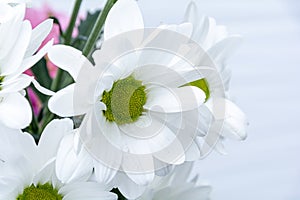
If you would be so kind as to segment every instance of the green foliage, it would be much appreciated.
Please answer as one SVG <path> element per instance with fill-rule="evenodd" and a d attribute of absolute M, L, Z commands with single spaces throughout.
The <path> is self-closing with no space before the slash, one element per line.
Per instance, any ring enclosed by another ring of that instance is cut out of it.
<path fill-rule="evenodd" d="M 49 74 L 47 66 L 47 62 L 45 58 L 42 58 L 41 60 L 34 65 L 31 69 L 34 75 L 36 80 L 43 86 L 47 88 L 50 88 L 52 81 L 52 80 Z M 32 87 L 34 91 L 38 96 L 42 102 L 45 102 L 47 100 L 47 96 L 46 96 L 34 88 L 36 87 Z"/>
<path fill-rule="evenodd" d="M 92 30 L 101 11 L 99 10 L 92 13 L 88 12 L 86 19 L 80 21 L 80 24 L 78 28 L 79 33 L 77 37 L 74 39 L 73 40 L 72 46 L 82 51 Z"/>

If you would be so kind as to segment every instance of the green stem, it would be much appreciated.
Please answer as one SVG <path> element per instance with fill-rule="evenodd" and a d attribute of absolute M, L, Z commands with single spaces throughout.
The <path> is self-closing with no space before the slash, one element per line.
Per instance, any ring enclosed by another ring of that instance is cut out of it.
<path fill-rule="evenodd" d="M 94 46 L 101 32 L 102 28 L 104 24 L 108 14 L 110 10 L 116 2 L 118 0 L 107 0 L 105 6 L 99 15 L 96 21 L 96 23 L 92 30 L 90 35 L 89 36 L 86 44 L 83 50 L 83 55 L 87 57 L 89 57 L 92 52 Z"/>
<path fill-rule="evenodd" d="M 70 22 L 68 26 L 64 35 L 64 44 L 69 46 L 72 40 L 72 34 L 75 26 L 79 11 L 81 6 L 82 0 L 76 0 L 74 6 L 71 17 Z M 54 114 L 49 111 L 48 106 L 46 106 L 43 113 L 44 113 L 42 123 L 40 127 L 39 133 L 41 133 L 47 124 L 54 118 Z M 55 92 L 59 89 L 63 74 L 64 73 L 63 70 L 59 69 L 58 70 L 56 76 L 52 82 L 50 89 Z"/>
<path fill-rule="evenodd" d="M 82 0 L 76 0 L 75 3 L 72 13 L 71 17 L 70 22 L 66 31 L 65 34 L 64 39 L 65 37 L 65 42 L 63 42 L 67 45 L 69 45 L 70 44 L 72 39 L 72 35 L 76 22 L 79 11 L 81 6 Z"/>

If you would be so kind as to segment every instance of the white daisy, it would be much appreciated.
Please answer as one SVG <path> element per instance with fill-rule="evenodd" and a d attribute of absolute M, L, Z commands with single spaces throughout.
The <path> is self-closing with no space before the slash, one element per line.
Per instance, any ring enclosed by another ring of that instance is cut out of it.
<path fill-rule="evenodd" d="M 98 183 L 92 182 L 87 182 L 83 179 L 79 182 L 74 182 L 67 184 L 63 184 L 56 178 L 55 171 L 55 161 L 57 150 L 62 138 L 70 133 L 73 129 L 73 125 L 72 121 L 68 119 L 62 120 L 55 120 L 49 123 L 45 129 L 41 137 L 38 145 L 36 145 L 32 136 L 15 129 L 10 129 L 0 125 L 0 135 L 1 139 L 0 144 L 0 164 L 0 200 L 46 200 L 55 199 L 72 200 L 105 199 L 113 200 L 118 198 L 115 194 L 108 192 L 106 187 Z"/>
<path fill-rule="evenodd" d="M 211 191 L 211 187 L 203 184 L 199 181 L 198 176 L 191 176 L 193 171 L 193 165 L 191 161 L 182 165 L 175 167 L 174 171 L 169 175 L 165 177 L 156 177 L 155 181 L 149 186 L 142 196 L 136 200 L 167 200 L 165 199 L 172 200 L 192 199 L 205 200 L 209 200 L 210 198 L 209 196 Z"/>
<path fill-rule="evenodd" d="M 0 44 L 1 42 L 0 52 L 0 123 L 12 128 L 24 128 L 30 124 L 32 117 L 31 108 L 28 102 L 24 96 L 24 89 L 32 82 L 34 78 L 22 73 L 31 67 L 43 57 L 47 52 L 50 46 L 52 46 L 53 41 L 48 42 L 44 47 L 37 52 L 38 49 L 43 41 L 52 29 L 52 20 L 46 20 L 34 29 L 32 29 L 30 22 L 24 19 L 25 11 L 25 4 L 20 4 L 13 7 L 7 4 L 0 3 Z"/>
<path fill-rule="evenodd" d="M 114 179 L 113 183 L 128 199 L 136 198 L 143 192 L 148 184 L 153 180 L 155 173 L 168 174 L 160 169 L 166 167 L 170 164 L 181 164 L 190 156 L 185 153 L 184 145 L 188 146 L 190 144 L 183 144 L 175 137 L 181 126 L 180 116 L 184 113 L 194 112 L 205 101 L 205 94 L 201 89 L 191 86 L 183 86 L 187 83 L 203 78 L 193 66 L 185 66 L 172 65 L 175 55 L 164 57 L 162 51 L 157 54 L 148 51 L 144 54 L 133 53 L 114 63 L 112 67 L 99 73 L 92 71 L 96 69 L 101 69 L 102 60 L 98 58 L 99 54 L 129 47 L 126 42 L 131 38 L 125 37 L 125 43 L 117 43 L 115 47 L 110 46 L 110 38 L 116 37 L 125 32 L 144 28 L 142 16 L 137 4 L 134 0 L 119 0 L 111 10 L 107 18 L 104 30 L 104 42 L 101 49 L 92 54 L 97 67 L 93 67 L 79 51 L 71 47 L 60 45 L 53 46 L 48 54 L 50 60 L 59 67 L 69 72 L 75 81 L 75 83 L 57 92 L 49 101 L 49 109 L 57 115 L 65 117 L 86 114 L 85 119 L 79 130 L 81 142 L 86 142 L 83 135 L 93 136 L 92 143 L 83 145 L 88 152 L 85 156 L 80 158 L 68 155 L 69 149 L 73 148 L 74 139 L 64 140 L 58 154 L 57 170 L 58 176 L 64 183 L 76 177 L 80 170 L 73 168 L 83 162 L 93 162 L 95 175 L 97 181 L 107 183 Z M 190 24 L 182 24 L 178 26 L 166 27 L 169 28 L 189 37 L 193 29 Z M 153 59 L 162 62 L 165 67 L 157 66 L 145 66 L 147 62 Z M 86 90 L 77 98 L 73 88 L 81 88 L 86 86 Z M 194 130 L 185 135 L 190 142 Z M 83 69 L 80 71 L 86 75 L 79 74 L 81 67 L 86 63 L 89 69 Z M 69 171 L 71 175 L 65 176 L 59 171 Z M 178 44 L 170 38 L 165 38 L 170 40 L 168 44 Z M 166 116 L 170 127 L 165 125 L 164 121 Z M 80 169 L 87 172 L 91 170 L 87 167 Z M 99 147 L 99 155 L 96 151 L 93 147 Z M 80 81 L 85 77 L 84 84 Z M 199 150 L 194 149 L 200 155 Z"/>
<path fill-rule="evenodd" d="M 192 1 L 188 6 L 185 16 L 185 21 L 192 23 L 194 28 L 192 35 L 192 39 L 198 43 L 208 54 L 216 65 L 221 79 L 219 82 L 216 77 L 211 74 L 205 74 L 205 80 L 194 82 L 197 85 L 201 84 L 202 88 L 206 89 L 210 97 L 201 109 L 200 114 L 206 111 L 207 115 L 211 115 L 216 121 L 224 121 L 221 134 L 221 141 L 224 137 L 237 140 L 243 140 L 247 137 L 246 128 L 248 122 L 245 115 L 240 108 L 228 99 L 229 97 L 228 92 L 231 72 L 226 66 L 228 60 L 235 51 L 241 42 L 241 37 L 238 35 L 229 35 L 226 26 L 216 25 L 216 21 L 214 18 L 203 16 L 199 10 L 196 3 Z M 225 115 L 221 116 L 222 117 L 216 116 L 212 106 L 216 104 L 224 104 L 226 111 Z M 225 91 L 224 98 L 219 96 L 217 99 L 213 100 L 220 87 L 220 82 Z M 225 153 L 224 147 L 220 141 L 215 147 L 220 153 Z M 207 127 L 202 127 L 205 134 L 207 131 Z M 200 64 L 203 61 L 199 60 Z M 215 145 L 214 143 L 209 145 Z"/>

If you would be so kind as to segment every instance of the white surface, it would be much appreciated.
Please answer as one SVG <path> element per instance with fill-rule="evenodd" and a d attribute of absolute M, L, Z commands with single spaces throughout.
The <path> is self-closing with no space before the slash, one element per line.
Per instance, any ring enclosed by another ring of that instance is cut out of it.
<path fill-rule="evenodd" d="M 273 0 L 225 0 L 199 0 L 203 12 L 216 18 L 218 23 L 227 25 L 232 33 L 238 33 L 244 36 L 244 45 L 231 61 L 230 66 L 233 70 L 231 93 L 236 102 L 241 106 L 248 116 L 250 121 L 249 136 L 245 142 L 227 142 L 226 145 L 229 155 L 225 156 L 214 154 L 198 163 L 197 169 L 203 178 L 209 181 L 214 188 L 212 199 L 219 200 L 300 200 L 300 134 L 299 128 L 300 122 L 300 29 L 299 1 Z M 140 0 L 139 2 L 147 25 L 151 26 L 158 25 L 161 21 L 171 23 L 180 22 L 188 0 Z M 103 5 L 103 1 L 85 0 L 85 7 L 94 8 Z M 57 6 L 64 10 L 70 7 L 70 1 L 64 0 Z"/>

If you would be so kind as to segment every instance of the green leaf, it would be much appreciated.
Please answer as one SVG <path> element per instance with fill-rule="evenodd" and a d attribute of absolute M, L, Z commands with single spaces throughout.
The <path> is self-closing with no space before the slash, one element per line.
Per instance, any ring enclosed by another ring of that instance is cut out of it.
<path fill-rule="evenodd" d="M 97 18 L 101 11 L 99 10 L 92 13 L 88 12 L 86 19 L 80 21 L 80 24 L 78 28 L 79 33 L 77 37 L 73 40 L 73 43 L 72 43 L 74 47 L 80 50 L 83 50 L 85 44 L 96 22 Z"/>
<path fill-rule="evenodd" d="M 31 68 L 32 71 L 35 76 L 36 80 L 43 86 L 47 88 L 50 88 L 52 81 L 51 77 L 50 76 L 48 71 L 46 59 L 44 58 L 43 58 Z"/>
<path fill-rule="evenodd" d="M 36 80 L 43 86 L 47 88 L 50 88 L 52 81 L 51 77 L 50 76 L 48 71 L 46 59 L 44 58 L 43 58 L 31 68 L 31 72 L 32 71 L 34 75 Z M 47 97 L 43 94 L 38 91 L 35 87 L 31 87 L 38 96 L 43 103 L 47 100 Z"/>

